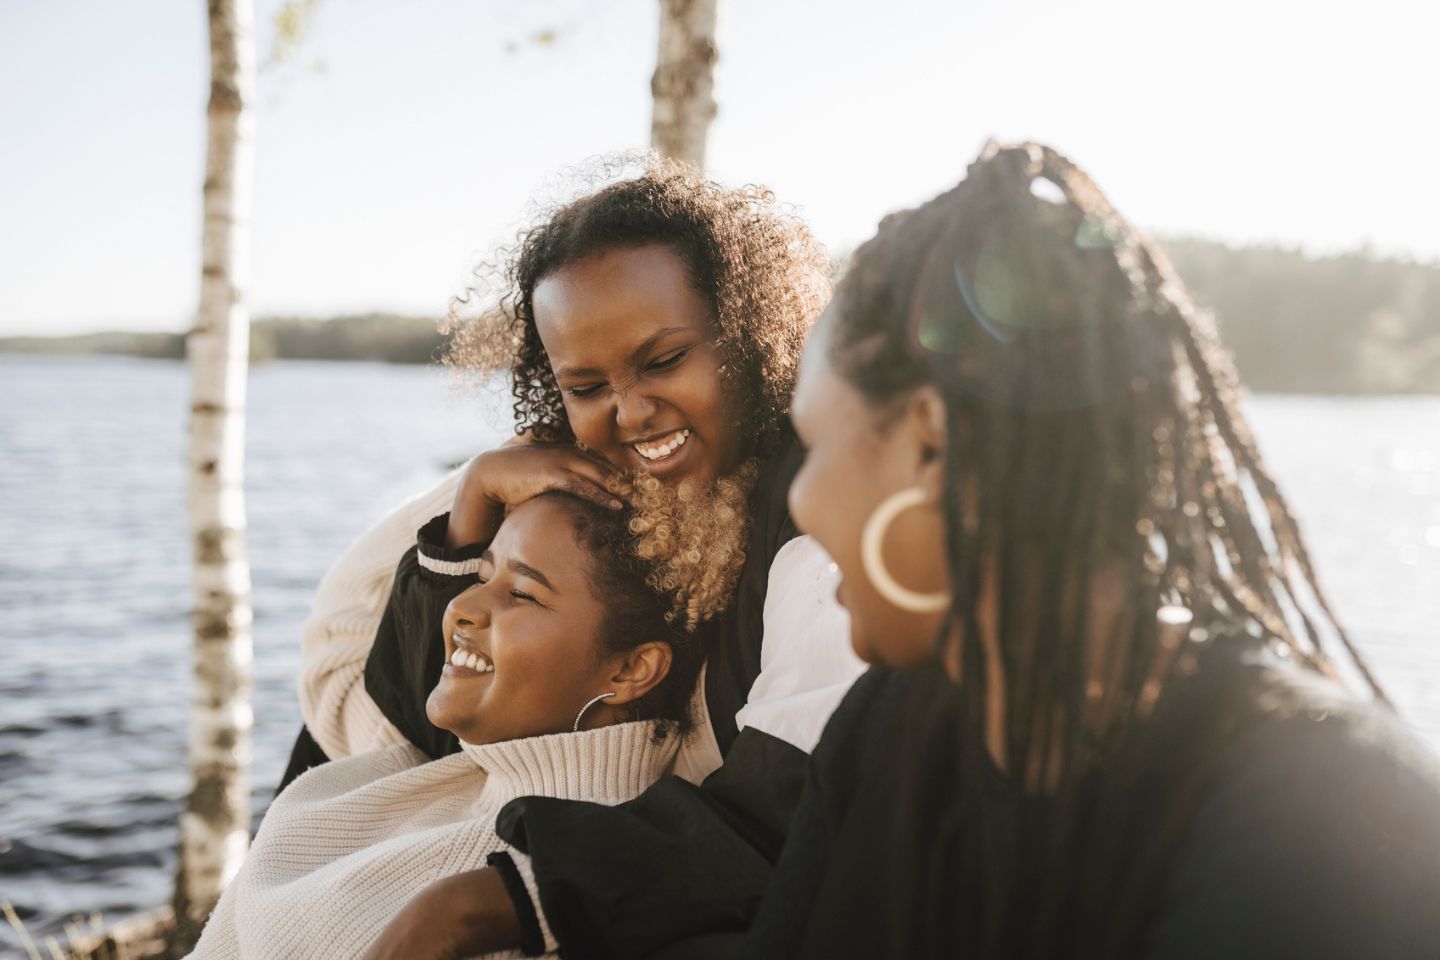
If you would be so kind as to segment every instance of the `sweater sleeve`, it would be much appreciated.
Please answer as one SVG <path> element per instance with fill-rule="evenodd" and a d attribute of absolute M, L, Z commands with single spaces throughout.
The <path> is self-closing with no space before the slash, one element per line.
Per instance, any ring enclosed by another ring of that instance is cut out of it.
<path fill-rule="evenodd" d="M 765 612 L 760 675 L 740 719 L 744 724 L 719 769 L 698 786 L 670 776 L 630 803 L 611 808 L 551 799 L 521 798 L 503 809 L 497 827 L 502 837 L 527 856 L 538 903 L 516 907 L 523 917 L 532 908 L 567 954 L 588 957 L 639 957 L 698 934 L 719 935 L 745 931 L 763 896 L 804 783 L 807 756 L 829 716 L 863 666 L 849 649 L 848 620 L 836 605 L 827 557 L 806 537 L 782 547 L 771 567 Z"/>
<path fill-rule="evenodd" d="M 750 958 L 799 957 L 822 887 L 829 880 L 829 860 L 837 844 L 837 825 L 846 814 L 857 784 L 884 769 L 864 762 L 873 758 L 868 752 L 878 742 L 888 751 L 894 742 L 888 734 L 906 679 L 876 668 L 854 683 L 833 715 L 807 765 L 805 787 L 763 901 L 742 947 L 733 956 Z M 856 955 L 873 955 L 866 951 L 856 950 Z"/>
<path fill-rule="evenodd" d="M 184 960 L 240 960 L 240 949 L 235 912 L 235 902 L 238 886 L 236 877 L 226 887 L 205 925 L 193 951 L 185 956 Z"/>
<path fill-rule="evenodd" d="M 327 757 L 338 758 L 400 742 L 402 737 L 366 693 L 362 681 L 365 664 L 387 603 L 398 560 L 413 543 L 418 526 L 449 508 L 464 468 L 452 472 L 434 487 L 404 503 L 359 538 L 329 570 L 321 582 L 303 631 L 299 697 L 306 726 Z"/>

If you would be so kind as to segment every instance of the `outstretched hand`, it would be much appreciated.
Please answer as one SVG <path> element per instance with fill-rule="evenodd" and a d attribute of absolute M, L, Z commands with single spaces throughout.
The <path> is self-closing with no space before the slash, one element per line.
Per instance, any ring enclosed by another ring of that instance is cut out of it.
<path fill-rule="evenodd" d="M 377 941 L 365 955 L 365 960 L 454 960 L 500 950 L 519 948 L 522 937 L 519 921 L 500 874 L 489 868 L 454 875 L 436 882 L 414 897 L 387 926 Z"/>
<path fill-rule="evenodd" d="M 625 505 L 609 488 L 618 477 L 615 468 L 600 457 L 582 451 L 572 444 L 541 443 L 522 436 L 472 460 L 456 493 L 447 532 L 447 546 L 458 547 L 490 540 L 498 529 L 505 510 L 545 492 L 563 491 L 610 509 L 619 509 Z"/>

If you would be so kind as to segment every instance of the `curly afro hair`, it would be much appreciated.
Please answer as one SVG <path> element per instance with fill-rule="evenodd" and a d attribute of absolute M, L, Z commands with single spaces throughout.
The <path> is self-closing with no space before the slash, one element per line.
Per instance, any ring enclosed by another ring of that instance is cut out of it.
<path fill-rule="evenodd" d="M 632 516 L 629 511 L 613 511 L 562 491 L 549 491 L 540 495 L 563 505 L 570 512 L 575 540 L 589 555 L 587 578 L 592 596 L 605 610 L 599 640 L 601 656 L 627 652 L 646 642 L 659 641 L 669 645 L 672 656 L 669 673 L 636 705 L 640 710 L 635 717 L 657 720 L 657 742 L 672 734 L 685 737 L 693 727 L 692 699 L 704 652 L 698 638 L 670 613 L 677 594 L 654 588 L 655 570 L 636 550 L 630 526 Z"/>
<path fill-rule="evenodd" d="M 713 309 L 727 387 L 739 400 L 741 423 L 752 441 L 751 454 L 770 453 L 791 400 L 800 354 L 809 329 L 830 294 L 830 269 L 824 250 L 800 218 L 780 210 L 771 191 L 753 186 L 729 189 L 703 177 L 692 167 L 653 157 L 644 158 L 642 172 L 558 208 L 537 226 L 522 234 L 505 265 L 498 311 L 475 317 L 462 313 L 485 288 L 483 272 L 476 271 L 478 283 L 452 304 L 446 327 L 451 336 L 445 360 L 453 366 L 484 372 L 510 366 L 516 433 L 530 431 L 541 440 L 574 440 L 559 390 L 536 328 L 532 296 L 540 280 L 565 266 L 606 251 L 664 243 L 684 261 L 693 284 Z"/>

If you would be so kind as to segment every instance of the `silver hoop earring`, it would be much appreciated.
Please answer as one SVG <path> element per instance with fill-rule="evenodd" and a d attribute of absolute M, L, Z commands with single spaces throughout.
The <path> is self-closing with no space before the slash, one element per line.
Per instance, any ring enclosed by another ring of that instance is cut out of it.
<path fill-rule="evenodd" d="M 586 712 L 594 705 L 600 701 L 618 695 L 613 691 L 596 696 L 585 704 L 577 714 L 572 728 L 572 732 L 578 732 L 581 720 Z"/>
<path fill-rule="evenodd" d="M 861 556 L 865 573 L 878 592 L 889 602 L 900 609 L 918 613 L 934 613 L 946 610 L 952 600 L 947 592 L 924 594 L 905 588 L 896 581 L 885 566 L 882 554 L 883 538 L 890 524 L 904 510 L 923 504 L 927 498 L 923 488 L 916 486 L 898 491 L 885 499 L 873 510 L 862 531 Z"/>

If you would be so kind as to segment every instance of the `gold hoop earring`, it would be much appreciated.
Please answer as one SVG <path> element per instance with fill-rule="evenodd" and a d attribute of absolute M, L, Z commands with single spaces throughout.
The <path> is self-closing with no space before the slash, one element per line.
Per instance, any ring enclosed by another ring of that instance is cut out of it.
<path fill-rule="evenodd" d="M 584 705 L 577 714 L 572 728 L 572 732 L 578 732 L 581 720 L 586 712 L 594 705 L 600 701 L 618 695 L 613 691 L 601 694 L 593 698 Z"/>
<path fill-rule="evenodd" d="M 885 499 L 873 510 L 862 531 L 861 556 L 864 571 L 878 592 L 891 604 L 903 610 L 918 613 L 934 613 L 943 611 L 949 607 L 951 600 L 949 592 L 923 594 L 904 587 L 895 580 L 884 564 L 882 550 L 884 536 L 891 522 L 904 510 L 921 505 L 926 501 L 926 494 L 922 487 L 916 486 L 898 491 Z"/>

